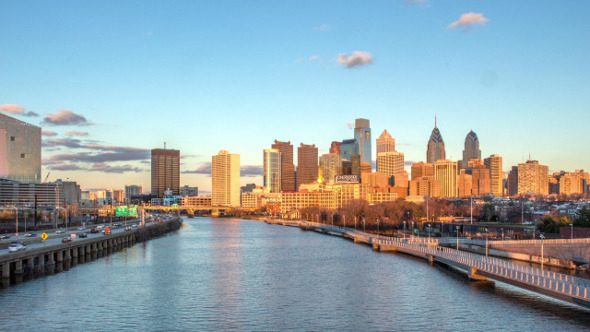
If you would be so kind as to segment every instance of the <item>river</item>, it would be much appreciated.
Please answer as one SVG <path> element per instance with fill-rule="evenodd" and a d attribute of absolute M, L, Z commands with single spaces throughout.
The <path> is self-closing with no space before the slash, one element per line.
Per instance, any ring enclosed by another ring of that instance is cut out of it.
<path fill-rule="evenodd" d="M 375 252 L 369 247 L 339 238 L 293 228 L 254 221 L 227 219 L 196 218 L 187 220 L 179 231 L 145 242 L 57 274 L 38 278 L 0 290 L 0 331 L 60 330 L 91 331 L 124 330 L 151 331 L 270 330 L 274 331 L 381 330 L 495 331 L 500 330 L 581 330 L 590 328 L 590 311 L 500 283 L 471 282 L 464 276 L 444 267 L 401 254 Z"/>

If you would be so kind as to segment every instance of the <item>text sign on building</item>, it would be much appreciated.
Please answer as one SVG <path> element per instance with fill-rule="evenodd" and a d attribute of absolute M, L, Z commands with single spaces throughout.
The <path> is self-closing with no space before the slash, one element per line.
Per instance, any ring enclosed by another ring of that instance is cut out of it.
<path fill-rule="evenodd" d="M 339 175 L 335 176 L 335 182 L 336 184 L 345 183 L 360 183 L 360 176 L 356 174 L 352 175 Z"/>

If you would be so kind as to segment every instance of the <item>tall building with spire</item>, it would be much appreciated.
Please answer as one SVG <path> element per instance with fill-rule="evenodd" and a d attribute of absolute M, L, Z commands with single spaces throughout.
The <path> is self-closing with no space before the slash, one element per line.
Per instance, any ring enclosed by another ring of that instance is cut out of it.
<path fill-rule="evenodd" d="M 296 191 L 295 174 L 295 168 L 293 160 L 293 145 L 289 142 L 283 142 L 276 140 L 272 145 L 272 149 L 278 150 L 281 154 L 281 191 Z"/>
<path fill-rule="evenodd" d="M 359 149 L 359 153 L 361 157 L 361 162 L 368 162 L 370 165 L 372 161 L 371 136 L 370 120 L 360 118 L 355 120 L 354 137 L 358 143 Z"/>
<path fill-rule="evenodd" d="M 297 179 L 297 185 L 298 187 L 303 184 L 317 183 L 319 170 L 318 163 L 318 148 L 314 145 L 308 145 L 301 143 L 300 147 L 298 147 L 298 156 Z"/>
<path fill-rule="evenodd" d="M 465 139 L 463 154 L 463 159 L 459 161 L 459 169 L 466 169 L 470 160 L 475 159 L 481 159 L 481 151 L 479 148 L 479 141 L 477 135 L 471 130 L 467 135 Z"/>
<path fill-rule="evenodd" d="M 212 199 L 211 204 L 215 207 L 235 207 L 240 206 L 240 178 L 241 174 L 240 167 L 240 154 L 230 154 L 229 151 L 221 150 L 218 155 L 212 156 Z"/>
<path fill-rule="evenodd" d="M 444 141 L 440 132 L 437 127 L 436 118 L 435 116 L 435 126 L 432 132 L 429 140 L 427 146 L 427 162 L 433 164 L 438 160 L 446 158 Z"/>

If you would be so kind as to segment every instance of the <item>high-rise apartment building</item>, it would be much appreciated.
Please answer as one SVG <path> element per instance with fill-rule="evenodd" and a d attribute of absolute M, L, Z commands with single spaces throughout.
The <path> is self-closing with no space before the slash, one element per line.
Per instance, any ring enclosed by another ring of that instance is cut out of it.
<path fill-rule="evenodd" d="M 308 145 L 301 143 L 300 147 L 298 147 L 298 156 L 297 179 L 297 185 L 298 187 L 304 184 L 317 183 L 319 170 L 318 163 L 318 148 L 314 145 Z"/>
<path fill-rule="evenodd" d="M 330 154 L 340 154 L 340 150 L 341 142 L 335 141 L 334 140 L 331 144 L 329 151 Z"/>
<path fill-rule="evenodd" d="M 478 197 L 488 196 L 491 192 L 491 185 L 490 170 L 486 167 L 481 159 L 471 159 L 468 164 L 467 172 L 472 175 L 472 195 Z"/>
<path fill-rule="evenodd" d="M 191 187 L 187 185 L 183 185 L 185 186 L 180 187 L 180 196 L 187 197 L 193 197 L 198 196 L 198 187 Z"/>
<path fill-rule="evenodd" d="M 458 164 L 457 162 L 445 159 L 441 159 L 436 161 L 434 165 L 435 179 L 440 181 L 440 196 L 444 198 L 457 197 L 458 195 L 457 187 L 458 181 L 457 177 L 458 171 Z"/>
<path fill-rule="evenodd" d="M 296 184 L 295 167 L 293 159 L 293 145 L 289 142 L 283 142 L 277 140 L 276 139 L 272 145 L 272 149 L 278 150 L 281 154 L 281 177 L 280 191 L 293 191 L 297 189 Z"/>
<path fill-rule="evenodd" d="M 575 194 L 584 194 L 584 184 L 590 180 L 589 173 L 582 170 L 577 170 L 574 172 L 566 172 L 559 180 L 559 193 L 568 195 Z"/>
<path fill-rule="evenodd" d="M 164 196 L 164 192 L 169 189 L 173 191 L 173 195 L 179 195 L 180 181 L 180 151 L 171 149 L 151 149 L 151 194 L 160 198 Z"/>
<path fill-rule="evenodd" d="M 497 154 L 494 154 L 489 157 L 484 159 L 484 163 L 486 167 L 490 170 L 490 187 L 491 193 L 495 196 L 503 196 L 503 186 L 504 174 L 502 168 L 502 157 Z"/>
<path fill-rule="evenodd" d="M 141 185 L 126 185 L 124 189 L 125 189 L 125 197 L 127 201 L 127 202 L 131 202 L 131 197 L 134 196 L 138 196 L 143 194 Z"/>
<path fill-rule="evenodd" d="M 436 117 L 435 119 L 435 126 L 432 132 L 429 140 L 427 146 L 427 162 L 433 164 L 438 160 L 446 158 L 444 141 L 436 123 Z"/>
<path fill-rule="evenodd" d="M 339 154 L 335 153 L 323 154 L 319 159 L 319 163 L 320 175 L 324 183 L 329 184 L 334 184 L 334 177 L 342 174 L 342 158 Z"/>
<path fill-rule="evenodd" d="M 409 182 L 409 195 L 413 196 L 440 197 L 440 181 L 434 178 L 434 176 L 424 176 L 419 178 L 413 179 Z"/>
<path fill-rule="evenodd" d="M 41 128 L 0 113 L 0 178 L 26 183 L 37 183 L 41 182 Z"/>
<path fill-rule="evenodd" d="M 229 151 L 221 150 L 218 155 L 212 156 L 212 201 L 211 203 L 213 207 L 236 207 L 240 206 L 240 178 L 241 174 L 240 167 L 240 154 L 230 154 Z"/>
<path fill-rule="evenodd" d="M 360 118 L 355 120 L 354 136 L 359 146 L 359 153 L 361 156 L 361 162 L 363 161 L 368 162 L 370 165 L 372 161 L 371 136 L 370 120 Z"/>
<path fill-rule="evenodd" d="M 459 163 L 459 169 L 463 169 L 467 168 L 470 160 L 475 159 L 481 159 L 481 150 L 479 150 L 479 141 L 477 135 L 471 130 L 467 135 L 465 139 L 463 154 L 463 159 Z"/>
<path fill-rule="evenodd" d="M 535 160 L 529 160 L 525 163 L 522 163 L 512 167 L 512 170 L 509 175 L 509 195 L 512 196 L 524 194 L 533 194 L 548 195 L 548 183 L 549 185 L 548 176 L 548 166 L 542 165 Z"/>
<path fill-rule="evenodd" d="M 461 169 L 459 174 L 458 177 L 458 196 L 461 197 L 469 197 L 473 195 L 472 184 L 473 183 L 471 174 L 467 174 L 465 169 Z"/>
<path fill-rule="evenodd" d="M 263 153 L 263 186 L 271 193 L 281 193 L 281 182 L 282 153 L 277 149 L 265 149 Z"/>
<path fill-rule="evenodd" d="M 377 155 L 377 171 L 386 175 L 390 178 L 396 174 L 404 171 L 404 153 L 392 151 L 393 152 L 382 152 Z"/>
<path fill-rule="evenodd" d="M 411 169 L 411 180 L 413 180 L 426 176 L 434 176 L 434 165 L 430 163 L 426 163 L 421 162 L 412 164 Z"/>

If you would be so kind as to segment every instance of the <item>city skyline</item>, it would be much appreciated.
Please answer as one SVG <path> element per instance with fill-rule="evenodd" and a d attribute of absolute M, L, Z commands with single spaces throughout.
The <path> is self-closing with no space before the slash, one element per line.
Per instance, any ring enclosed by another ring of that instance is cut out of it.
<path fill-rule="evenodd" d="M 204 4 L 180 2 L 173 6 L 128 2 L 115 8 L 76 3 L 62 7 L 40 2 L 10 2 L 0 4 L 2 11 L 9 14 L 0 24 L 7 51 L 0 54 L 1 91 L 0 108 L 7 115 L 43 128 L 42 179 L 51 171 L 49 181 L 70 178 L 86 189 L 119 188 L 134 184 L 150 188 L 149 150 L 162 147 L 165 141 L 181 155 L 181 185 L 198 186 L 202 192 L 210 191 L 210 157 L 224 148 L 242 156 L 242 183 L 262 183 L 262 152 L 276 140 L 316 145 L 319 155 L 327 154 L 331 142 L 354 138 L 354 118 L 370 119 L 374 135 L 387 130 L 396 141 L 396 150 L 405 153 L 406 163 L 425 161 L 426 143 L 437 115 L 437 126 L 445 140 L 446 159 L 461 161 L 465 135 L 472 129 L 478 135 L 482 159 L 496 153 L 503 157 L 503 172 L 527 160 L 529 155 L 554 172 L 590 168 L 590 156 L 579 153 L 585 148 L 584 124 L 590 123 L 588 87 L 589 68 L 584 61 L 590 49 L 588 36 L 589 24 L 582 15 L 590 6 L 582 1 L 564 5 L 541 3 L 535 9 L 520 3 L 472 2 L 460 1 L 445 5 L 434 0 L 377 2 L 364 6 L 336 6 L 330 2 L 314 4 L 314 13 L 286 4 L 260 2 L 247 6 L 231 2 Z M 289 16 L 277 15 L 288 9 Z"/>

